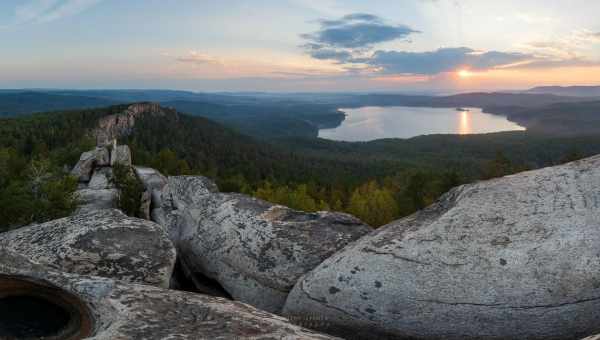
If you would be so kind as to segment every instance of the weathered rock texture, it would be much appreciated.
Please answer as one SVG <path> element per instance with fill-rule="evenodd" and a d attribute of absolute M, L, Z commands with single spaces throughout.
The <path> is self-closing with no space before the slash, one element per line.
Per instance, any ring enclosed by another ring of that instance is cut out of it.
<path fill-rule="evenodd" d="M 316 314 L 329 322 L 320 329 L 336 334 L 367 338 L 471 339 L 577 339 L 600 331 L 600 173 L 600 155 L 586 160 L 459 187 L 425 210 L 385 226 L 332 256 L 298 282 L 290 294 L 283 314 L 300 318 Z"/>
<path fill-rule="evenodd" d="M 116 208 L 118 203 L 118 197 L 119 193 L 117 189 L 90 189 L 84 188 L 76 191 L 75 194 L 78 200 L 79 205 L 74 215 L 83 214 L 99 210 Z"/>
<path fill-rule="evenodd" d="M 131 152 L 128 146 L 126 145 L 118 145 L 111 150 L 111 166 L 115 165 L 113 164 L 118 164 L 126 166 L 131 166 L 132 164 L 132 159 Z"/>
<path fill-rule="evenodd" d="M 131 105 L 121 113 L 107 116 L 100 119 L 97 127 L 92 134 L 95 136 L 97 145 L 108 145 L 114 140 L 116 140 L 131 133 L 136 121 L 140 116 L 145 114 L 156 115 L 164 115 L 163 109 L 157 103 L 138 103 Z"/>
<path fill-rule="evenodd" d="M 82 338 L 98 340 L 154 339 L 334 339 L 291 324 L 285 319 L 256 309 L 247 305 L 218 298 L 121 282 L 105 278 L 85 276 L 57 272 L 37 264 L 32 263 L 22 256 L 0 249 L 0 296 L 17 292 L 21 295 L 41 296 L 51 301 L 65 304 L 75 322 L 70 323 L 70 331 L 61 338 L 76 339 Z M 46 291 L 52 293 L 44 295 Z"/>
<path fill-rule="evenodd" d="M 71 175 L 77 178 L 81 182 L 87 182 L 90 180 L 93 168 L 96 161 L 96 155 L 94 151 L 88 151 L 90 152 L 85 152 L 81 155 L 79 160 L 71 172 Z"/>
<path fill-rule="evenodd" d="M 107 277 L 130 282 L 168 287 L 176 256 L 174 247 L 162 228 L 153 222 L 129 217 L 117 210 L 102 210 L 65 218 L 26 227 L 0 234 L 0 248 L 12 250 L 34 261 L 62 271 L 81 274 Z"/>
<path fill-rule="evenodd" d="M 233 298 L 272 312 L 280 312 L 289 291 L 300 277 L 347 244 L 370 231 L 369 227 L 350 215 L 326 212 L 304 213 L 239 194 L 217 193 L 215 184 L 203 177 L 170 177 L 168 181 L 167 194 L 163 194 L 164 205 L 169 203 L 174 210 L 168 212 L 166 217 L 169 233 L 177 247 L 181 263 L 193 275 L 199 273 L 219 282 Z"/>
<path fill-rule="evenodd" d="M 108 167 L 103 167 L 101 168 L 96 168 L 94 171 L 90 181 L 88 185 L 89 189 L 98 190 L 114 188 L 113 179 L 112 168 Z"/>

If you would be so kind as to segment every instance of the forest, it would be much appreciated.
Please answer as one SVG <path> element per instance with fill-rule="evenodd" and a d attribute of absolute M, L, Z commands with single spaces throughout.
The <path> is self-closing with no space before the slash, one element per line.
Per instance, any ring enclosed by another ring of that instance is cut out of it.
<path fill-rule="evenodd" d="M 330 210 L 348 212 L 377 227 L 429 205 L 451 188 L 464 183 L 501 176 L 529 169 L 574 160 L 600 151 L 600 137 L 551 137 L 518 133 L 505 133 L 469 136 L 427 136 L 404 140 L 383 140 L 365 143 L 345 143 L 315 139 L 289 138 L 266 141 L 255 139 L 202 117 L 190 116 L 165 108 L 166 116 L 145 115 L 137 121 L 134 130 L 119 142 L 131 146 L 135 164 L 154 167 L 166 175 L 202 175 L 214 179 L 222 191 L 244 193 L 304 211 Z M 126 105 L 118 105 L 104 108 L 42 113 L 20 118 L 4 118 L 0 120 L 0 196 L 2 229 L 12 228 L 69 214 L 77 206 L 73 195 L 78 183 L 67 174 L 82 152 L 92 149 L 94 145 L 89 133 L 100 117 L 124 111 Z"/>

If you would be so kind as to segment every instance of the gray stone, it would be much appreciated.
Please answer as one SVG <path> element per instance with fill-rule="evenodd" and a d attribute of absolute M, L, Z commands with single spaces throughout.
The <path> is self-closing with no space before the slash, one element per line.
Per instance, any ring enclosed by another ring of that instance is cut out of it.
<path fill-rule="evenodd" d="M 107 147 L 98 147 L 95 149 L 96 157 L 96 166 L 102 167 L 106 166 L 110 166 L 110 153 Z"/>
<path fill-rule="evenodd" d="M 115 164 L 120 164 L 126 166 L 130 166 L 132 165 L 132 161 L 131 152 L 128 146 L 126 145 L 119 145 L 115 147 L 117 148 L 113 148 L 111 152 L 111 166 Z"/>
<path fill-rule="evenodd" d="M 107 277 L 134 283 L 139 283 L 164 287 L 168 287 L 176 256 L 173 245 L 162 228 L 151 221 L 128 217 L 118 210 L 102 210 L 94 212 L 60 219 L 0 234 L 0 248 L 11 250 L 24 256 L 31 260 L 48 266 L 57 270 L 81 274 Z"/>
<path fill-rule="evenodd" d="M 600 184 L 600 156 L 580 161 L 459 187 L 444 196 L 435 204 L 411 216 L 391 223 L 368 235 L 329 258 L 299 281 L 289 296 L 283 314 L 302 320 L 303 316 L 315 314 L 329 322 L 319 329 L 338 335 L 372 339 L 377 337 L 435 339 L 575 339 L 600 332 Z"/>
<path fill-rule="evenodd" d="M 168 181 L 167 196 L 169 197 L 163 197 L 163 200 L 170 200 L 165 204 L 169 204 L 179 209 L 183 209 L 187 206 L 197 206 L 201 204 L 209 194 L 218 193 L 218 188 L 215 183 L 206 177 L 198 176 L 177 176 L 175 177 L 169 177 Z"/>
<path fill-rule="evenodd" d="M 107 278 L 80 275 L 61 272 L 33 263 L 24 257 L 4 249 L 0 249 L 0 296 L 41 297 L 69 312 L 71 320 L 61 332 L 61 338 L 75 339 L 108 340 L 143 339 L 151 340 L 172 339 L 320 339 L 335 339 L 291 324 L 287 319 L 258 310 L 242 303 L 196 294 L 128 283 Z M 33 317 L 45 311 L 31 311 Z M 23 314 L 22 318 L 26 319 L 30 314 Z"/>
<path fill-rule="evenodd" d="M 88 151 L 90 152 L 85 152 L 81 155 L 79 160 L 75 166 L 71 171 L 71 175 L 77 178 L 81 182 L 88 182 L 92 173 L 96 159 L 96 155 L 95 151 Z"/>
<path fill-rule="evenodd" d="M 88 186 L 89 189 L 98 190 L 105 189 L 109 189 L 113 187 L 112 180 L 113 176 L 112 175 L 112 169 L 107 167 L 97 168 L 94 171 Z"/>
<path fill-rule="evenodd" d="M 142 182 L 147 190 L 151 193 L 152 199 L 152 203 L 154 207 L 158 207 L 162 205 L 161 198 L 161 193 L 163 189 L 167 184 L 167 178 L 158 171 L 148 167 L 134 166 L 135 173 Z"/>
<path fill-rule="evenodd" d="M 588 337 L 587 337 L 584 339 L 581 340 L 600 340 L 600 334 L 597 335 L 592 336 Z"/>
<path fill-rule="evenodd" d="M 132 132 L 136 122 L 136 120 L 143 116 L 164 116 L 168 110 L 176 115 L 176 111 L 163 108 L 158 104 L 154 103 L 137 103 L 131 105 L 121 113 L 111 115 L 100 118 L 96 128 L 91 132 L 96 138 L 97 145 L 108 145 L 114 141 L 126 136 Z"/>
<path fill-rule="evenodd" d="M 167 202 L 171 202 L 173 210 L 166 217 L 169 234 L 176 245 L 181 263 L 193 275 L 198 273 L 218 281 L 233 298 L 271 312 L 280 312 L 289 291 L 300 277 L 347 244 L 372 230 L 356 218 L 346 214 L 324 212 L 314 213 L 304 213 L 247 196 L 238 194 L 216 193 L 216 185 L 203 177 L 169 177 Z"/>
<path fill-rule="evenodd" d="M 98 190 L 90 189 L 81 189 L 74 192 L 79 202 L 79 206 L 75 213 L 76 214 L 80 214 L 98 210 L 116 208 L 118 204 L 119 193 L 117 189 L 102 189 Z"/>
<path fill-rule="evenodd" d="M 150 217 L 151 197 L 150 193 L 148 190 L 144 190 L 141 196 L 140 205 L 140 214 L 139 216 L 144 219 L 150 220 L 151 216 Z"/>

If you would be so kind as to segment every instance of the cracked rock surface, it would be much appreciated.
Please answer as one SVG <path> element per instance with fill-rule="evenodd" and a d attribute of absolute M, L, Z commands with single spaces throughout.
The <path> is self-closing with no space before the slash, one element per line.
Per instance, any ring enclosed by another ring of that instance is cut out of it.
<path fill-rule="evenodd" d="M 332 256 L 298 282 L 288 297 L 283 314 L 300 319 L 313 314 L 327 321 L 320 329 L 334 334 L 363 338 L 472 339 L 580 339 L 600 331 L 600 155 L 585 160 L 458 187 L 424 210 L 406 218 L 393 222 L 366 236 Z"/>
<path fill-rule="evenodd" d="M 4 249 L 0 249 L 0 294 L 4 288 L 2 283 L 15 278 L 43 286 L 53 290 L 55 296 L 69 295 L 71 302 L 79 302 L 79 308 L 75 308 L 82 316 L 84 330 L 80 333 L 87 339 L 99 340 L 154 339 L 272 339 L 335 339 L 291 324 L 284 318 L 261 311 L 242 303 L 202 295 L 116 281 L 111 279 L 73 274 L 59 272 L 31 262 L 24 257 Z"/>
<path fill-rule="evenodd" d="M 164 231 L 160 226 L 150 221 L 128 217 L 118 210 L 108 209 L 77 215 L 23 228 L 0 234 L 0 249 L 7 249 L 22 255 L 34 261 L 58 270 L 74 273 L 107 277 L 130 282 L 167 287 L 173 268 L 176 256 L 174 247 Z"/>
<path fill-rule="evenodd" d="M 300 277 L 347 244 L 368 233 L 371 229 L 356 218 L 346 214 L 325 212 L 307 213 L 297 211 L 240 194 L 217 193 L 215 184 L 203 177 L 170 177 L 162 199 L 165 205 L 170 205 L 172 210 L 162 217 L 168 227 L 169 233 L 178 250 L 179 257 L 188 272 L 201 274 L 217 281 L 235 299 L 274 313 L 280 312 L 288 293 Z"/>

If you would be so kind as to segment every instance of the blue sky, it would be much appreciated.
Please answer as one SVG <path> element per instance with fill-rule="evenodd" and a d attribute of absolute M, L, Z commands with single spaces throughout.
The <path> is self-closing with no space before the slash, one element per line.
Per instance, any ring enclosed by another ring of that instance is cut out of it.
<path fill-rule="evenodd" d="M 63 88 L 166 88 L 208 91 L 372 91 L 505 89 L 554 84 L 596 84 L 600 82 L 600 2 L 584 0 L 397 0 L 393 1 L 289 0 L 224 1 L 144 0 L 5 0 L 0 3 L 0 54 L 0 88 L 42 87 Z"/>

